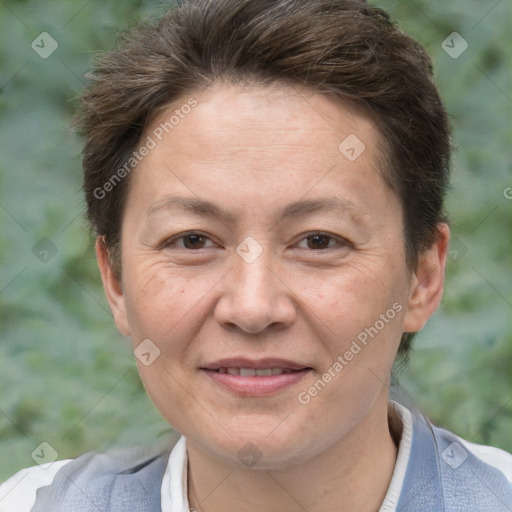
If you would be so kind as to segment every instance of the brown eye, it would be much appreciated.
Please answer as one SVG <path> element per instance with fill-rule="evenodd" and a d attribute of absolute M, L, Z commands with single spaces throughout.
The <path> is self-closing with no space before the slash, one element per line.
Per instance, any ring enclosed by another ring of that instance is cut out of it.
<path fill-rule="evenodd" d="M 200 233 L 188 233 L 172 239 L 165 243 L 163 247 L 167 249 L 182 248 L 190 250 L 199 249 L 205 248 L 205 244 L 209 239 L 205 236 Z"/>
<path fill-rule="evenodd" d="M 327 235 L 317 234 L 318 235 L 313 235 L 306 238 L 308 241 L 308 248 L 315 249 L 321 249 L 328 248 L 330 240 L 333 240 L 333 238 Z"/>
<path fill-rule="evenodd" d="M 313 233 L 303 238 L 299 245 L 300 248 L 316 250 L 326 249 L 330 249 L 336 246 L 343 247 L 349 244 L 342 239 L 336 238 L 326 233 Z"/>
<path fill-rule="evenodd" d="M 206 239 L 207 238 L 199 234 L 191 234 L 183 237 L 182 238 L 184 241 L 184 246 L 188 249 L 204 248 L 203 247 Z"/>

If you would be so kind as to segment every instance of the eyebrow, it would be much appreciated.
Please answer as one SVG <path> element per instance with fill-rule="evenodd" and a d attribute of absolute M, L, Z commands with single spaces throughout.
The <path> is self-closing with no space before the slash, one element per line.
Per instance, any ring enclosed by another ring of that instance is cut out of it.
<path fill-rule="evenodd" d="M 212 202 L 202 199 L 177 196 L 165 196 L 165 197 L 153 203 L 147 211 L 145 216 L 149 217 L 160 211 L 177 207 L 200 216 L 205 216 L 218 218 L 229 223 L 234 223 L 236 217 L 230 212 Z M 349 200 L 336 197 L 331 197 L 322 199 L 308 200 L 300 200 L 284 206 L 278 213 L 277 218 L 279 220 L 292 217 L 297 217 L 316 212 L 329 210 L 349 212 L 358 220 L 357 213 L 362 211 L 362 209 Z"/>

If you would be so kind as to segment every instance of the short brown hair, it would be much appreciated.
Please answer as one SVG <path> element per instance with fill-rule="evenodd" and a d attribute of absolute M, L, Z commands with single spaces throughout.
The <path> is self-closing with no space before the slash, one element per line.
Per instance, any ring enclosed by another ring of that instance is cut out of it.
<path fill-rule="evenodd" d="M 97 61 L 74 122 L 86 138 L 83 156 L 84 182 L 88 217 L 96 234 L 104 237 L 116 272 L 120 279 L 120 239 L 122 216 L 131 173 L 123 172 L 123 179 L 112 181 L 130 159 L 140 143 L 143 131 L 159 111 L 177 100 L 220 81 L 236 84 L 253 83 L 265 85 L 280 82 L 307 87 L 361 108 L 373 118 L 386 144 L 382 157 L 384 163 L 383 176 L 400 198 L 404 215 L 404 239 L 408 266 L 414 269 L 421 253 L 435 242 L 439 222 L 446 221 L 443 203 L 449 175 L 450 129 L 447 117 L 433 80 L 431 59 L 421 46 L 395 26 L 385 11 L 358 0 L 189 0 L 172 9 L 154 24 L 140 24 L 123 35 L 116 48 Z M 412 337 L 405 333 L 400 346 L 400 353 L 408 348 Z M 103 197 L 97 192 L 111 183 Z"/>

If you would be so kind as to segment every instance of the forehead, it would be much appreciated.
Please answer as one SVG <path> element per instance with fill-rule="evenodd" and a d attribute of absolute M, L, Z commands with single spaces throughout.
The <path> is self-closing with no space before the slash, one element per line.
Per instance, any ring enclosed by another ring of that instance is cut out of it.
<path fill-rule="evenodd" d="M 176 101 L 158 114 L 146 130 L 146 135 L 156 134 L 157 138 L 163 138 L 184 150 L 192 148 L 202 150 L 213 149 L 217 152 L 224 150 L 229 153 L 231 148 L 247 147 L 254 151 L 272 148 L 285 152 L 288 148 L 296 153 L 311 152 L 326 152 L 336 159 L 341 155 L 339 145 L 348 135 L 358 135 L 371 154 L 380 137 L 375 125 L 367 114 L 353 105 L 310 90 L 283 84 L 275 84 L 268 86 L 247 85 L 243 86 L 216 84 L 207 89 L 190 94 Z M 194 129 L 194 138 L 179 137 L 180 132 Z M 198 105 L 191 110 L 187 104 L 192 96 Z M 169 126 L 171 119 L 173 126 Z"/>
<path fill-rule="evenodd" d="M 142 138 L 152 137 L 157 144 L 145 160 L 150 163 L 156 158 L 174 152 L 174 159 L 183 157 L 198 160 L 211 154 L 228 166 L 234 155 L 249 160 L 255 158 L 261 171 L 270 163 L 265 158 L 276 159 L 270 167 L 276 171 L 279 164 L 299 168 L 323 166 L 327 168 L 343 158 L 351 161 L 361 153 L 366 166 L 379 167 L 381 138 L 376 126 L 368 115 L 351 105 L 307 89 L 281 84 L 266 86 L 240 86 L 217 84 L 207 89 L 186 95 L 158 113 L 147 128 Z M 192 109 L 189 105 L 192 98 L 195 105 Z"/>
<path fill-rule="evenodd" d="M 191 93 L 170 105 L 156 116 L 145 131 L 142 141 L 153 140 L 155 144 L 136 169 L 130 188 L 135 188 L 141 200 L 157 202 L 178 190 L 188 196 L 223 198 L 227 201 L 237 198 L 239 205 L 246 199 L 259 201 L 257 205 L 266 208 L 281 203 L 285 195 L 295 200 L 306 195 L 311 199 L 335 195 L 333 184 L 339 191 L 356 182 L 361 190 L 368 186 L 386 188 L 380 177 L 380 135 L 369 116 L 325 95 L 284 85 L 277 85 L 272 87 L 216 85 L 205 90 Z"/>

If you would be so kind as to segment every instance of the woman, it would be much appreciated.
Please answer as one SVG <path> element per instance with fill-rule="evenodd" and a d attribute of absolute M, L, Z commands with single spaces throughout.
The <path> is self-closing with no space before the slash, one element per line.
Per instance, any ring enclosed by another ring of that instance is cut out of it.
<path fill-rule="evenodd" d="M 96 251 L 105 290 L 118 330 L 132 339 L 138 368 L 146 390 L 162 415 L 182 437 L 166 450 L 148 453 L 132 450 L 114 454 L 89 454 L 17 475 L 10 503 L 26 499 L 23 510 L 187 511 L 211 512 L 229 510 L 343 511 L 512 510 L 512 456 L 498 449 L 470 444 L 388 398 L 391 369 L 397 354 L 405 355 L 412 335 L 423 327 L 441 301 L 449 236 L 443 201 L 448 181 L 451 129 L 431 75 L 431 61 L 423 49 L 392 24 L 384 12 L 357 0 L 282 0 L 259 2 L 248 0 L 195 0 L 167 13 L 155 26 L 140 26 L 97 64 L 76 121 L 86 139 L 83 160 L 88 215 L 97 236 Z"/>

